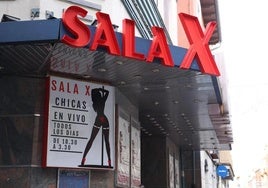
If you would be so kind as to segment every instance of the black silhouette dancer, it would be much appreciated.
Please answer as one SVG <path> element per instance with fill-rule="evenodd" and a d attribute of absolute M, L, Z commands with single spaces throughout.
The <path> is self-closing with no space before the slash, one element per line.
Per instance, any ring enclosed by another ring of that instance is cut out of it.
<path fill-rule="evenodd" d="M 94 125 L 92 129 L 91 136 L 88 142 L 84 151 L 83 157 L 81 162 L 81 166 L 84 166 L 86 160 L 86 156 L 90 149 L 92 145 L 94 140 L 99 132 L 100 128 L 102 128 L 102 132 L 104 139 L 106 147 L 106 150 L 108 158 L 108 165 L 111 166 L 110 148 L 109 137 L 109 122 L 105 114 L 104 113 L 105 103 L 108 97 L 109 93 L 109 91 L 104 89 L 104 87 L 100 88 L 92 89 L 91 94 L 93 104 L 93 108 L 94 110 L 97 114 Z"/>

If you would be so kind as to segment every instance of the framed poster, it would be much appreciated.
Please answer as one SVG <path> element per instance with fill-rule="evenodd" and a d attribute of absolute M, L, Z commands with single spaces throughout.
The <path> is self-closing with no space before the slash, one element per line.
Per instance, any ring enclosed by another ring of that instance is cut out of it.
<path fill-rule="evenodd" d="M 58 172 L 58 188 L 88 188 L 90 187 L 89 176 L 89 171 L 83 171 L 71 170 L 59 169 Z"/>
<path fill-rule="evenodd" d="M 131 121 L 131 187 L 136 188 L 140 187 L 141 183 L 141 156 L 140 149 L 141 145 L 140 138 L 140 130 L 138 122 L 132 118 Z"/>
<path fill-rule="evenodd" d="M 178 188 L 180 187 L 180 178 L 179 165 L 179 161 L 176 157 L 175 159 L 175 187 Z"/>
<path fill-rule="evenodd" d="M 125 187 L 129 187 L 130 181 L 130 144 L 129 146 L 130 138 L 130 122 L 123 118 L 124 117 L 119 116 L 118 121 L 118 147 L 117 152 L 118 150 L 117 167 L 117 185 Z"/>
<path fill-rule="evenodd" d="M 46 108 L 47 118 L 45 123 L 45 127 L 43 161 L 43 166 L 48 167 L 60 167 L 77 168 L 81 167 L 100 168 L 113 168 L 114 164 L 114 88 L 111 86 L 84 81 L 52 76 L 50 76 L 47 83 L 47 101 Z"/>
<path fill-rule="evenodd" d="M 174 158 L 172 154 L 170 152 L 169 155 L 169 187 L 171 188 L 175 188 L 175 182 L 174 178 L 175 174 L 174 169 Z"/>

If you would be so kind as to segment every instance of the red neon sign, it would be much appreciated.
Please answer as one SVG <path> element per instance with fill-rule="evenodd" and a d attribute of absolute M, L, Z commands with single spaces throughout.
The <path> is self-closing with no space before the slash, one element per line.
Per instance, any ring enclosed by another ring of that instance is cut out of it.
<path fill-rule="evenodd" d="M 98 47 L 103 47 L 107 49 L 108 53 L 115 55 L 121 55 L 127 57 L 145 61 L 149 63 L 153 62 L 155 58 L 159 58 L 164 66 L 174 67 L 174 62 L 172 58 L 170 50 L 166 40 L 165 34 L 162 28 L 158 27 L 152 27 L 153 39 L 150 45 L 148 53 L 146 54 L 139 53 L 135 51 L 135 22 L 125 18 L 122 23 L 123 27 L 122 34 L 122 52 L 120 52 L 119 46 L 109 15 L 101 12 L 96 13 L 98 24 L 95 33 L 91 40 L 91 34 L 87 26 L 77 18 L 77 15 L 84 17 L 87 12 L 86 10 L 76 6 L 70 6 L 64 13 L 62 18 L 64 26 L 75 36 L 73 38 L 67 35 L 63 35 L 62 42 L 63 42 L 74 47 L 83 47 L 89 44 L 89 41 L 92 40 L 89 50 L 97 50 Z M 204 73 L 219 76 L 220 74 L 217 68 L 216 64 L 208 47 L 208 42 L 215 28 L 215 23 L 211 23 L 207 26 L 207 30 L 203 33 L 197 18 L 183 14 L 179 16 L 191 45 L 182 62 L 180 68 L 185 69 L 189 69 L 193 61 L 194 57 L 197 57 L 199 68 Z"/>

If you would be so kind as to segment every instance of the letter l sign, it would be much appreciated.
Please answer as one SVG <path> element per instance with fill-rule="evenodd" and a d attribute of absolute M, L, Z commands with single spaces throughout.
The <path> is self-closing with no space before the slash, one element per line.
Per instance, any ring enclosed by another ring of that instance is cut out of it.
<path fill-rule="evenodd" d="M 189 69 L 194 58 L 197 54 L 197 61 L 201 72 L 204 73 L 219 76 L 220 74 L 215 61 L 211 53 L 208 43 L 211 37 L 216 26 L 216 22 L 209 22 L 204 33 L 203 32 L 198 20 L 196 17 L 182 13 L 179 13 L 179 17 L 188 39 L 190 43 L 190 46 L 180 66 L 180 68 L 185 69 Z"/>

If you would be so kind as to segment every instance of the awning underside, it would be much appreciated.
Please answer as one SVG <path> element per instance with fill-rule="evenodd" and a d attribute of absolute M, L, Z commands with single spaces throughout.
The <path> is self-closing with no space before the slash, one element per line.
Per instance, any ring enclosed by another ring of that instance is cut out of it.
<path fill-rule="evenodd" d="M 156 63 L 148 63 L 126 58 L 119 56 L 113 56 L 104 52 L 92 51 L 84 49 L 73 48 L 61 43 L 51 43 L 46 42 L 42 43 L 8 44 L 0 46 L 0 76 L 19 75 L 39 77 L 44 77 L 49 73 L 57 72 L 71 74 L 76 77 L 101 81 L 105 81 L 118 88 L 133 104 L 137 104 L 139 109 L 139 118 L 143 136 L 168 136 L 177 144 L 186 149 L 230 150 L 233 139 L 230 130 L 230 121 L 220 121 L 225 119 L 230 120 L 224 115 L 218 114 L 216 118 L 217 123 L 213 123 L 208 111 L 208 104 L 217 104 L 217 101 L 211 76 L 201 74 L 196 71 L 190 71 L 182 70 L 177 67 L 172 68 L 163 66 Z"/>

